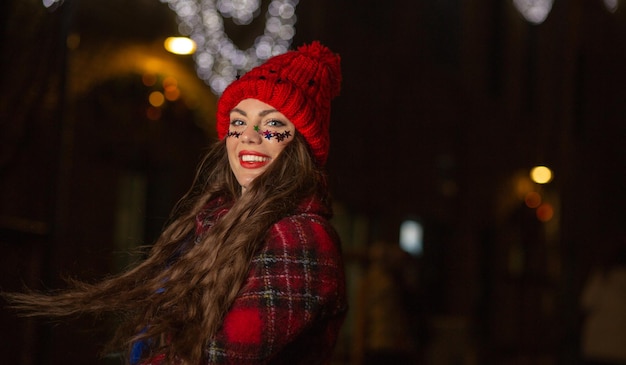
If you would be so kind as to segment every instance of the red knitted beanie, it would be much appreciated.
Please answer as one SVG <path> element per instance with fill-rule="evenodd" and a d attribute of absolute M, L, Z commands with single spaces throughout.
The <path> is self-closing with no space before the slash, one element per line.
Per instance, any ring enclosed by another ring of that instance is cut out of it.
<path fill-rule="evenodd" d="M 249 98 L 257 99 L 275 108 L 289 119 L 295 126 L 298 132 L 303 135 L 310 146 L 318 165 L 323 166 L 327 159 L 330 141 L 329 134 L 330 110 L 331 100 L 339 94 L 341 81 L 340 57 L 315 40 L 309 45 L 300 46 L 297 50 L 274 56 L 261 65 L 254 68 L 233 82 L 226 88 L 218 102 L 216 127 L 219 140 L 223 139 L 229 131 L 230 112 L 240 101 Z"/>

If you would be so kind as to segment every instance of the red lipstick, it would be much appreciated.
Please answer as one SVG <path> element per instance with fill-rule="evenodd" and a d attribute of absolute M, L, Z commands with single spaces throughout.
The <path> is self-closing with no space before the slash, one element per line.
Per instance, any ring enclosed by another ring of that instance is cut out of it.
<path fill-rule="evenodd" d="M 240 164 L 243 168 L 250 169 L 254 169 L 263 167 L 267 165 L 271 161 L 270 157 L 264 154 L 254 151 L 242 150 L 244 151 L 240 151 L 238 155 Z"/>

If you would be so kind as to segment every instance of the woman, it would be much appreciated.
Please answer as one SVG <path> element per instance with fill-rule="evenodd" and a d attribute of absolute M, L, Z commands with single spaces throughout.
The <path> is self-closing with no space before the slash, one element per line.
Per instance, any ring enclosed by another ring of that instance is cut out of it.
<path fill-rule="evenodd" d="M 330 102 L 339 92 L 341 78 L 339 57 L 317 41 L 268 60 L 245 74 L 226 89 L 218 102 L 217 119 L 218 141 L 201 163 L 191 188 L 175 207 L 169 222 L 144 261 L 131 270 L 96 284 L 73 282 L 71 289 L 49 295 L 34 293 L 6 295 L 13 307 L 30 315 L 62 317 L 86 313 L 99 314 L 111 311 L 122 314 L 123 319 L 111 345 L 126 350 L 130 364 L 262 364 L 320 364 L 329 362 L 346 309 L 345 286 L 338 237 L 328 221 L 331 214 L 324 168 L 329 146 Z"/>

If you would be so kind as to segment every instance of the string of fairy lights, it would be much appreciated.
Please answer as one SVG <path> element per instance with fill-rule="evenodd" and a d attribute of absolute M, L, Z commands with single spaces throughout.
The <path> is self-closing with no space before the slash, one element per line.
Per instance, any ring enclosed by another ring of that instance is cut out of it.
<path fill-rule="evenodd" d="M 290 47 L 295 34 L 296 8 L 299 0 L 271 0 L 265 13 L 265 25 L 263 33 L 256 37 L 252 46 L 246 49 L 240 49 L 225 32 L 224 19 L 231 19 L 234 24 L 243 26 L 249 24 L 261 15 L 262 0 L 160 0 L 176 13 L 180 32 L 189 37 L 197 44 L 197 50 L 194 56 L 198 76 L 211 87 L 214 92 L 219 94 L 240 74 L 244 73 L 272 56 L 286 52 Z M 554 0 L 511 0 L 514 6 L 529 23 L 541 24 L 550 13 Z M 45 8 L 54 8 L 62 5 L 65 0 L 41 0 Z M 619 4 L 619 0 L 602 0 L 605 6 L 610 12 L 615 12 Z"/>
<path fill-rule="evenodd" d="M 218 95 L 237 77 L 271 57 L 289 51 L 295 32 L 297 0 L 271 0 L 263 13 L 261 0 L 159 0 L 176 13 L 180 33 L 192 39 L 196 44 L 196 51 L 193 56 L 195 61 L 197 74 Z M 246 26 L 263 14 L 265 24 L 263 33 L 256 37 L 251 47 L 244 49 L 239 48 L 226 33 L 224 25 L 225 19 L 231 19 L 236 26 Z M 53 9 L 62 5 L 65 0 L 42 0 L 44 7 Z"/>
<path fill-rule="evenodd" d="M 261 13 L 261 0 L 160 0 L 168 5 L 176 13 L 179 24 L 179 31 L 183 34 L 190 37 L 197 45 L 197 50 L 194 56 L 198 76 L 208 84 L 214 92 L 221 94 L 226 87 L 240 74 L 244 73 L 272 56 L 286 52 L 290 46 L 295 33 L 295 25 L 297 18 L 295 13 L 298 0 L 273 0 L 269 3 L 265 16 L 265 25 L 263 34 L 256 37 L 252 46 L 246 49 L 240 49 L 224 31 L 224 18 L 230 18 L 237 25 L 248 25 Z"/>

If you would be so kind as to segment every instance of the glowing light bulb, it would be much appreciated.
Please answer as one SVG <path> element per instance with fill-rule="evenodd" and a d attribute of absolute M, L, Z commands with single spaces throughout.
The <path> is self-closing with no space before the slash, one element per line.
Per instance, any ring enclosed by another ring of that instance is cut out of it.
<path fill-rule="evenodd" d="M 172 53 L 182 55 L 186 55 L 193 54 L 196 49 L 196 43 L 192 39 L 185 37 L 169 37 L 164 41 L 164 46 L 166 50 Z"/>
<path fill-rule="evenodd" d="M 551 181 L 553 177 L 552 171 L 547 167 L 545 166 L 537 166 L 533 168 L 532 167 L 530 174 L 531 179 L 535 182 L 539 184 L 545 184 Z"/>

